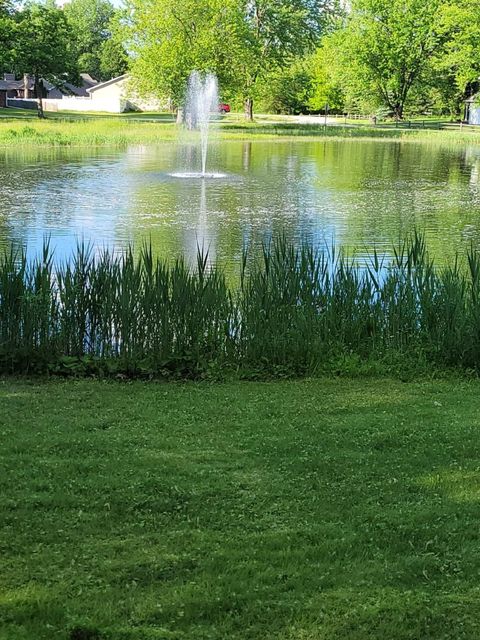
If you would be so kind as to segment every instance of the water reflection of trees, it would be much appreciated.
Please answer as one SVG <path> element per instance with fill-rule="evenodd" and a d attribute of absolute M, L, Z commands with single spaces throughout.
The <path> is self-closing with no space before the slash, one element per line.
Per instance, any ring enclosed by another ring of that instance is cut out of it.
<path fill-rule="evenodd" d="M 473 147 L 446 147 L 437 145 L 376 141 L 283 140 L 214 142 L 209 152 L 209 168 L 227 172 L 231 177 L 221 181 L 177 181 L 167 176 L 170 171 L 194 168 L 199 162 L 198 149 L 194 144 L 166 144 L 155 147 L 130 147 L 127 151 L 61 150 L 4 151 L 0 157 L 0 184 L 3 208 L 0 214 L 0 243 L 15 241 L 41 243 L 44 232 L 52 229 L 62 238 L 64 253 L 75 243 L 75 236 L 84 235 L 100 244 L 124 245 L 131 240 L 139 247 L 149 237 L 157 254 L 168 257 L 183 254 L 193 259 L 198 245 L 209 248 L 211 259 L 230 265 L 240 260 L 242 248 L 246 243 L 258 248 L 262 239 L 280 233 L 295 242 L 304 236 L 319 244 L 337 243 L 359 252 L 372 244 L 388 249 L 415 226 L 426 233 L 429 245 L 435 256 L 445 257 L 472 240 L 480 245 L 480 151 Z"/>
<path fill-rule="evenodd" d="M 375 240 L 376 246 L 387 250 L 415 228 L 424 232 L 431 252 L 439 260 L 447 260 L 455 251 L 464 249 L 466 236 L 477 241 L 480 236 L 479 210 L 480 204 L 476 187 L 472 189 L 472 180 L 478 168 L 480 153 L 474 148 L 444 147 L 436 144 L 392 143 L 373 141 L 350 145 L 337 143 L 325 147 L 322 158 L 318 158 L 319 180 L 320 186 L 332 188 L 335 208 L 346 212 L 343 240 L 347 247 L 360 253 Z"/>

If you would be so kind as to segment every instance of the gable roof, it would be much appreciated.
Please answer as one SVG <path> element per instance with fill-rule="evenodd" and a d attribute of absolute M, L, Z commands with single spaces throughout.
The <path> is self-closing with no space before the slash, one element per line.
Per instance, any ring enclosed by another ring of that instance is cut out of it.
<path fill-rule="evenodd" d="M 98 84 L 94 86 L 87 89 L 88 94 L 89 93 L 93 93 L 99 89 L 101 89 L 110 85 L 116 84 L 125 80 L 128 76 L 128 74 L 124 74 L 115 78 L 113 78 L 109 80 Z"/>
<path fill-rule="evenodd" d="M 0 78 L 0 90 L 4 91 L 7 90 L 18 89 L 22 89 L 24 88 L 24 84 L 23 80 L 1 80 Z"/>

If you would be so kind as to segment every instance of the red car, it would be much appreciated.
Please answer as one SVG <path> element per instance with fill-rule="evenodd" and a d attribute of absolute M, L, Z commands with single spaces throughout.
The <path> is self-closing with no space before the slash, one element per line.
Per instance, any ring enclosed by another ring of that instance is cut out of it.
<path fill-rule="evenodd" d="M 231 109 L 229 104 L 224 103 L 220 103 L 218 106 L 218 111 L 222 114 L 230 113 Z"/>

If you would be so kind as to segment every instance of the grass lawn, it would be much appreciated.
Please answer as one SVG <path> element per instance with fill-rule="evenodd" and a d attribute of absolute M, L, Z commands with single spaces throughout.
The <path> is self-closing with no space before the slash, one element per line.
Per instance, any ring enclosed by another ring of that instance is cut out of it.
<path fill-rule="evenodd" d="M 42 382 L 6 379 L 0 382 L 0 432 L 1 436 L 0 639 L 5 640 L 91 640 L 97 638 L 121 640 L 446 640 L 479 639 L 480 632 L 480 382 L 455 380 L 409 383 L 386 380 L 329 379 L 264 383 L 176 384 L 102 382 L 90 380 Z"/>
<path fill-rule="evenodd" d="M 139 113 L 123 114 L 47 113 L 47 118 L 42 121 L 31 110 L 0 109 L 0 147 L 20 147 L 83 146 L 125 146 L 131 144 L 154 144 L 178 139 L 178 128 L 170 114 Z M 449 125 L 446 130 L 437 128 L 448 124 L 434 123 L 425 129 L 418 123 L 410 129 L 406 122 L 397 128 L 394 123 L 381 123 L 375 127 L 354 120 L 345 125 L 341 122 L 324 127 L 322 120 L 302 123 L 285 116 L 258 115 L 253 123 L 247 123 L 241 115 L 235 113 L 218 119 L 212 128 L 211 137 L 219 139 L 269 139 L 301 137 L 315 139 L 321 138 L 350 139 L 360 138 L 455 144 L 480 143 L 480 128 Z M 193 133 L 191 139 L 197 139 Z"/>

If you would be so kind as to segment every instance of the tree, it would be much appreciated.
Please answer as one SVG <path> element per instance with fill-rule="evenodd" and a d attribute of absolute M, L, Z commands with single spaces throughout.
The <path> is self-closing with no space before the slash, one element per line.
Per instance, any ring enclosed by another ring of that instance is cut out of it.
<path fill-rule="evenodd" d="M 252 120 L 254 99 L 258 95 L 261 82 L 267 75 L 286 67 L 316 44 L 332 0 L 201 0 L 184 0 L 180 6 L 170 0 L 130 0 L 129 6 L 130 40 L 135 56 L 132 69 L 140 91 L 153 92 L 172 99 L 177 105 L 181 104 L 187 79 L 192 70 L 213 71 L 218 75 L 221 86 L 232 94 L 237 93 L 242 96 L 247 117 Z"/>
<path fill-rule="evenodd" d="M 36 93 L 38 100 L 38 116 L 44 118 L 42 96 L 43 89 L 42 78 L 57 84 L 61 84 L 68 80 L 76 81 L 77 77 L 73 43 L 69 27 L 64 12 L 52 5 L 30 4 L 18 14 L 15 35 L 16 44 L 15 53 L 15 70 L 21 74 L 27 73 L 33 75 Z"/>
<path fill-rule="evenodd" d="M 10 69 L 13 62 L 12 54 L 13 52 L 12 43 L 14 40 L 14 29 L 15 25 L 12 17 L 13 13 L 13 8 L 10 2 L 6 2 L 5 0 L 0 0 L 0 71 L 6 69 Z"/>
<path fill-rule="evenodd" d="M 152 93 L 161 98 L 169 98 L 178 108 L 183 101 L 187 78 L 193 70 L 215 72 L 223 85 L 229 85 L 231 81 L 231 44 L 233 29 L 232 15 L 236 0 L 185 0 L 180 5 L 170 0 L 130 0 L 128 7 L 129 21 L 128 30 L 130 42 L 129 46 L 134 52 L 132 70 L 137 90 L 145 94 Z"/>
<path fill-rule="evenodd" d="M 347 94 L 386 106 L 398 118 L 402 118 L 406 102 L 412 89 L 421 79 L 432 60 L 443 48 L 448 39 L 448 33 L 442 15 L 444 2 L 439 0 L 354 0 L 345 27 L 332 36 L 330 44 L 337 51 L 336 68 L 340 71 Z"/>
<path fill-rule="evenodd" d="M 344 110 L 345 98 L 342 86 L 341 80 L 332 73 L 332 69 L 335 64 L 335 53 L 323 44 L 308 58 L 306 62 L 310 75 L 310 83 L 311 87 L 309 96 L 308 107 L 311 111 L 323 111 L 328 103 L 329 110 L 338 112 Z"/>
<path fill-rule="evenodd" d="M 79 71 L 88 73 L 101 80 L 105 80 L 117 75 L 124 73 L 127 65 L 128 57 L 118 37 L 120 12 L 116 10 L 109 0 L 72 0 L 64 6 L 65 14 L 75 37 Z"/>
<path fill-rule="evenodd" d="M 259 88 L 259 95 L 261 102 L 263 108 L 270 112 L 292 114 L 304 112 L 308 107 L 312 92 L 312 76 L 308 64 L 303 58 L 295 60 L 290 66 L 275 71 L 265 77 Z"/>
<path fill-rule="evenodd" d="M 257 94 L 257 86 L 265 76 L 273 71 L 285 68 L 296 58 L 315 48 L 329 14 L 333 12 L 335 4 L 327 0 L 239 0 L 237 16 L 237 38 L 234 63 L 240 91 L 243 97 L 246 118 L 252 121 L 254 101 Z"/>
<path fill-rule="evenodd" d="M 99 66 L 100 72 L 100 77 L 108 79 L 122 75 L 128 70 L 128 56 L 122 44 L 112 38 L 106 41 L 101 45 Z"/>
<path fill-rule="evenodd" d="M 441 53 L 434 61 L 434 70 L 438 76 L 441 90 L 448 92 L 451 101 L 453 99 L 458 103 L 470 95 L 471 91 L 478 88 L 478 81 L 480 74 L 480 13 L 477 0 L 453 0 L 442 7 L 441 22 L 443 30 L 449 36 Z"/>

